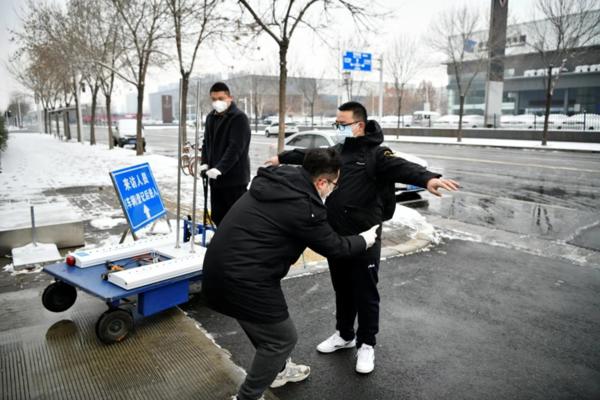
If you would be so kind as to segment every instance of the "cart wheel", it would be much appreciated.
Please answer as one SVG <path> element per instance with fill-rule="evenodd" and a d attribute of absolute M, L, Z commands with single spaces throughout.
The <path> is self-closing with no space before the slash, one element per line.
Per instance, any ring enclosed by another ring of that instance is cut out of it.
<path fill-rule="evenodd" d="M 132 315 L 128 312 L 122 309 L 111 309 L 102 314 L 96 324 L 96 333 L 98 338 L 105 344 L 110 344 L 124 340 L 132 329 L 134 324 Z"/>
<path fill-rule="evenodd" d="M 75 303 L 77 296 L 77 290 L 72 286 L 61 281 L 57 281 L 48 286 L 43 292 L 42 299 L 43 306 L 50 311 L 55 312 L 62 312 L 70 308 Z"/>

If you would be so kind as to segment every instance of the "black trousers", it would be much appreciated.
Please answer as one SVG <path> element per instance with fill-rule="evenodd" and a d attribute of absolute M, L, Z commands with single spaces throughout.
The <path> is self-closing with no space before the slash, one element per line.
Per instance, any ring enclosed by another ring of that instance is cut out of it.
<path fill-rule="evenodd" d="M 246 192 L 247 184 L 238 186 L 220 187 L 215 187 L 211 185 L 211 220 L 218 226 L 234 203 Z"/>
<path fill-rule="evenodd" d="M 250 368 L 247 373 L 245 380 L 239 389 L 237 396 L 238 400 L 252 400 L 259 399 L 266 389 L 267 390 L 278 374 L 284 367 L 287 359 L 295 346 L 297 342 L 297 333 L 293 322 L 289 317 L 285 320 L 278 323 L 256 323 L 240 320 L 238 322 L 250 340 L 256 351 Z"/>
<path fill-rule="evenodd" d="M 356 336 L 358 348 L 364 343 L 375 347 L 376 341 L 376 335 L 379 329 L 379 306 L 380 298 L 377 287 L 378 281 L 378 273 L 381 249 L 381 242 L 379 241 L 363 255 L 349 258 L 328 259 L 329 267 L 336 300 L 336 329 L 340 331 L 340 336 L 346 340 L 351 340 Z M 355 335 L 354 324 L 358 316 L 358 327 Z"/>

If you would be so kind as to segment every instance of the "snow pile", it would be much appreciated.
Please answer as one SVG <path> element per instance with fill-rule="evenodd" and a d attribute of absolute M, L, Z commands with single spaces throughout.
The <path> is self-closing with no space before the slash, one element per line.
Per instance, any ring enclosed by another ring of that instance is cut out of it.
<path fill-rule="evenodd" d="M 434 227 L 434 226 L 427 222 L 426 218 L 417 211 L 408 207 L 400 205 L 396 205 L 396 209 L 393 217 L 389 222 L 396 225 L 400 225 L 406 227 L 410 230 L 410 237 L 417 240 L 422 240 L 437 244 L 440 242 L 440 236 Z"/>
<path fill-rule="evenodd" d="M 63 188 L 90 186 L 112 186 L 109 173 L 114 170 L 146 162 L 150 164 L 163 199 L 176 199 L 177 187 L 177 158 L 148 154 L 136 157 L 135 151 L 119 148 L 115 148 L 109 151 L 105 145 L 92 145 L 73 142 L 63 142 L 50 135 L 20 133 L 9 136 L 8 149 L 2 155 L 3 172 L 0 176 L 0 185 L 3 189 L 0 195 L 0 204 L 24 202 L 32 203 L 46 201 L 50 194 L 46 192 Z M 182 175 L 182 206 L 192 205 L 192 192 L 193 178 Z M 202 198 L 202 185 L 200 181 L 198 199 Z M 61 195 L 53 194 L 60 199 Z M 98 214 L 98 218 L 105 217 Z"/>
<path fill-rule="evenodd" d="M 13 266 L 16 267 L 35 264 L 45 262 L 56 261 L 62 258 L 55 244 L 53 243 L 39 243 L 35 244 L 31 243 L 24 246 L 12 249 Z"/>

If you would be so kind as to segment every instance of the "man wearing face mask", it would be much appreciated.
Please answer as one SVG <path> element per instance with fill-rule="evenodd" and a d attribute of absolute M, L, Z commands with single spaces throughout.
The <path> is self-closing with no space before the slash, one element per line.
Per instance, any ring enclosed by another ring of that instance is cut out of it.
<path fill-rule="evenodd" d="M 377 121 L 367 119 L 366 109 L 359 102 L 347 102 L 338 108 L 335 127 L 346 138 L 344 142 L 333 147 L 340 155 L 342 160 L 338 189 L 328 199 L 326 203 L 329 223 L 339 235 L 356 234 L 371 226 L 381 224 L 383 219 L 384 203 L 377 189 L 386 183 L 399 182 L 423 187 L 436 196 L 442 196 L 437 189 L 458 190 L 458 183 L 448 179 L 440 179 L 441 175 L 429 171 L 421 166 L 395 156 L 389 148 L 382 146 L 383 133 Z M 316 347 L 320 353 L 330 353 L 343 349 L 357 347 L 356 372 L 365 374 L 373 371 L 375 363 L 374 349 L 379 328 L 379 295 L 377 287 L 381 248 L 381 243 L 380 239 L 363 255 L 355 257 L 329 257 L 328 262 L 336 300 L 336 332 Z M 273 165 L 281 163 L 300 164 L 305 151 L 296 149 L 278 155 L 268 161 Z M 374 177 L 367 172 L 368 162 L 374 163 Z M 355 320 L 358 319 L 358 329 L 354 329 Z"/>
<path fill-rule="evenodd" d="M 213 109 L 207 116 L 202 146 L 202 164 L 199 171 L 208 177 L 211 190 L 211 218 L 217 226 L 231 207 L 245 192 L 250 178 L 249 146 L 251 134 L 248 118 L 234 103 L 228 87 L 224 82 L 217 82 L 210 89 L 210 93 Z"/>
<path fill-rule="evenodd" d="M 296 329 L 289 315 L 281 286 L 282 279 L 307 246 L 326 257 L 350 257 L 359 255 L 375 243 L 377 226 L 356 235 L 340 236 L 329 226 L 324 201 L 337 185 L 341 161 L 337 153 L 330 149 L 313 149 L 307 152 L 301 168 L 289 166 L 259 168 L 249 190 L 232 207 L 221 223 L 209 245 L 204 259 L 202 292 L 210 307 L 237 320 L 257 351 L 246 378 L 234 400 L 258 400 L 268 387 L 278 387 L 290 382 L 298 382 L 308 378 L 310 367 L 295 364 L 288 358 L 297 341 Z"/>

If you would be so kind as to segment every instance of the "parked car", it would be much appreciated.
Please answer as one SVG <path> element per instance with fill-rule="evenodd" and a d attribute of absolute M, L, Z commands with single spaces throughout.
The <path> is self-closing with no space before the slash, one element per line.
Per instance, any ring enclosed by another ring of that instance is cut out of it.
<path fill-rule="evenodd" d="M 113 140 L 113 145 L 121 147 L 130 146 L 136 147 L 136 131 L 137 123 L 136 119 L 121 119 L 116 122 L 115 129 L 112 130 Z M 142 131 L 143 145 L 144 151 L 146 146 L 144 128 L 142 124 Z"/>
<path fill-rule="evenodd" d="M 285 125 L 285 137 L 287 137 L 291 135 L 299 132 L 299 130 L 296 123 L 290 122 L 286 122 Z M 279 131 L 279 123 L 275 122 L 269 125 L 265 130 L 265 135 L 266 137 L 270 137 L 272 135 L 277 136 Z"/>
<path fill-rule="evenodd" d="M 325 148 L 333 146 L 339 143 L 343 143 L 346 137 L 333 130 L 310 130 L 293 134 L 285 140 L 284 150 L 288 150 L 310 148 Z M 396 183 L 396 197 L 398 201 L 408 200 L 410 192 L 415 194 L 426 189 L 412 185 L 407 185 L 400 183 Z M 420 165 L 425 168 L 429 167 L 427 161 L 419 157 L 403 152 L 394 151 L 395 156 L 402 158 L 406 160 Z"/>
<path fill-rule="evenodd" d="M 442 116 L 433 123 L 434 128 L 435 127 L 446 127 L 444 128 L 450 127 L 454 128 L 458 127 L 458 123 L 459 117 L 458 115 L 454 115 L 448 114 L 450 115 L 444 115 Z"/>
<path fill-rule="evenodd" d="M 600 115 L 592 113 L 585 113 L 587 114 L 580 113 L 571 116 L 563 120 L 562 125 L 563 129 L 576 130 L 600 130 Z"/>

